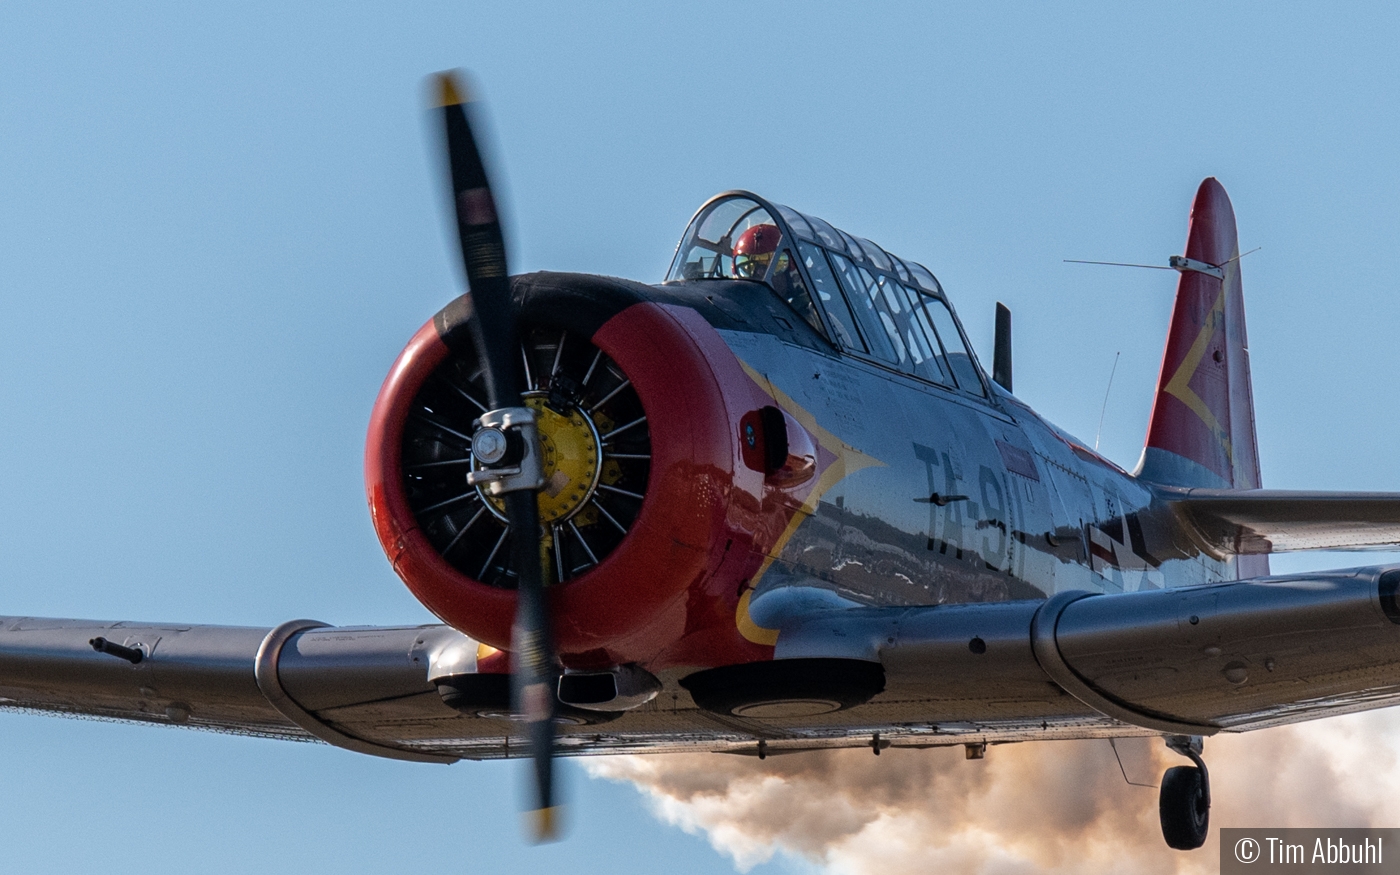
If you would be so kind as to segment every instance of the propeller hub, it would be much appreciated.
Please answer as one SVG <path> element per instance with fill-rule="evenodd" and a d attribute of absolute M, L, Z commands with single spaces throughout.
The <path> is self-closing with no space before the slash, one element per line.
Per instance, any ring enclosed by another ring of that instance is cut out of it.
<path fill-rule="evenodd" d="M 475 460 L 483 465 L 495 465 L 505 457 L 509 446 L 507 438 L 503 431 L 494 427 L 483 427 L 473 435 L 472 444 L 472 450 Z"/>
<path fill-rule="evenodd" d="M 597 422 L 578 407 L 572 405 L 563 414 L 549 406 L 547 393 L 535 392 L 525 395 L 524 405 L 535 413 L 541 449 L 544 485 L 538 494 L 539 519 L 547 526 L 570 519 L 579 514 L 594 493 L 601 477 L 607 472 Z M 492 511 L 500 519 L 506 519 L 505 498 L 488 494 L 482 485 L 478 487 Z M 577 524 L 589 524 L 597 521 L 587 516 L 597 513 L 590 508 L 577 520 Z"/>

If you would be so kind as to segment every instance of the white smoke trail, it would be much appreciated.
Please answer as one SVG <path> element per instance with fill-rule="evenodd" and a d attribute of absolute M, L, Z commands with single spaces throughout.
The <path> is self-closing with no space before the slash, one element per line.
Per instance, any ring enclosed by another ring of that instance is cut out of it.
<path fill-rule="evenodd" d="M 1390 826 L 1387 803 L 1400 791 L 1400 767 L 1390 739 L 1400 737 L 1400 713 L 1376 712 L 1304 725 L 1209 739 L 1206 746 L 1214 799 L 1211 840 L 1199 851 L 1185 853 L 1167 850 L 1158 828 L 1156 790 L 1127 785 L 1107 741 L 1048 742 L 991 747 L 983 761 L 965 761 L 961 747 L 920 751 L 891 749 L 877 759 L 868 751 L 837 751 L 758 758 L 709 754 L 595 759 L 584 763 L 593 776 L 634 783 L 649 798 L 658 817 L 691 833 L 702 833 L 743 872 L 779 853 L 843 875 L 924 875 L 931 871 L 1018 875 L 1104 871 L 1127 873 L 1213 873 L 1218 871 L 1218 829 L 1223 826 Z M 1153 738 L 1117 742 L 1131 780 L 1156 783 L 1165 767 L 1186 763 Z"/>

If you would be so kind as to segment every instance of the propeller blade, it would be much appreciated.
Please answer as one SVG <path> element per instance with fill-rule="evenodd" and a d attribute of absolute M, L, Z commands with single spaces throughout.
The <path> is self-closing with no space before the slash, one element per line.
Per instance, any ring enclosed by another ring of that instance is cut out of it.
<path fill-rule="evenodd" d="M 513 563 L 518 572 L 518 606 L 512 637 L 512 692 L 515 711 L 525 720 L 533 767 L 535 806 L 530 815 L 530 828 L 536 842 L 556 839 L 556 804 L 554 799 L 552 759 L 554 742 L 557 678 L 544 582 L 545 562 L 538 518 L 537 495 L 534 491 L 519 491 L 506 494 L 507 510 L 514 532 L 534 531 L 537 538 L 513 538 Z"/>
<path fill-rule="evenodd" d="M 467 114 L 467 104 L 452 72 L 439 74 L 439 104 L 442 109 L 451 174 L 452 193 L 463 263 L 474 306 L 473 336 L 484 362 L 488 402 L 492 408 L 521 405 L 521 391 L 514 360 L 519 341 L 514 309 L 511 299 L 503 233 L 483 162 Z"/>
<path fill-rule="evenodd" d="M 517 316 L 510 292 L 503 233 L 481 154 L 471 128 L 467 104 L 453 74 L 443 73 L 438 76 L 438 96 L 443 115 L 462 258 L 473 303 L 471 330 L 482 359 L 490 410 L 481 418 L 499 424 L 492 414 L 511 410 L 532 417 L 523 407 L 522 389 L 516 368 L 520 346 Z M 537 491 L 540 481 L 520 486 L 506 476 L 490 484 L 492 493 L 503 495 L 512 535 L 512 565 L 517 575 L 517 613 L 512 633 L 512 708 L 525 720 L 534 776 L 534 807 L 530 813 L 531 832 L 537 842 L 555 839 L 557 829 L 552 766 L 557 675 L 545 587 L 548 570 L 538 512 Z M 536 445 L 523 451 L 538 466 L 538 436 L 531 419 L 527 427 L 512 429 L 524 442 Z M 499 421 L 511 429 L 509 417 Z"/>

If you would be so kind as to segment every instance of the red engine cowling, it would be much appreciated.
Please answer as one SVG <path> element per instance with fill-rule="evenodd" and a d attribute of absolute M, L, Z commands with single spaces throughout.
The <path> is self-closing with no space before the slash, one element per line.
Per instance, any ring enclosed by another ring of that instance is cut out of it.
<path fill-rule="evenodd" d="M 619 280 L 569 274 L 536 274 L 512 279 L 521 314 L 527 400 L 540 414 L 549 483 L 541 494 L 541 514 L 556 580 L 549 589 L 557 648 L 566 665 L 579 668 L 635 662 L 653 665 L 715 665 L 771 658 L 772 648 L 740 633 L 735 615 L 742 593 L 793 517 L 792 501 L 776 500 L 763 472 L 744 459 L 744 427 L 775 400 L 749 377 L 715 330 L 694 309 L 649 301 L 648 287 Z M 391 564 L 415 596 L 444 622 L 489 645 L 508 649 L 517 599 L 508 565 L 510 531 L 490 500 L 469 485 L 471 420 L 484 409 L 476 354 L 469 340 L 470 297 L 451 303 L 416 334 L 390 370 L 370 418 L 365 475 L 373 523 Z"/>

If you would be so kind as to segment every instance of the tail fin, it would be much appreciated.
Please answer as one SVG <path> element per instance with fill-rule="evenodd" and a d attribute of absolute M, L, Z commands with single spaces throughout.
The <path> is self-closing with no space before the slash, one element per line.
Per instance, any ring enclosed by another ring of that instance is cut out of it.
<path fill-rule="evenodd" d="M 1253 489 L 1261 487 L 1235 217 L 1227 193 L 1215 178 L 1207 178 L 1200 185 L 1191 210 L 1185 259 L 1179 267 L 1180 277 L 1143 457 L 1136 474 L 1153 483 L 1172 486 Z"/>

